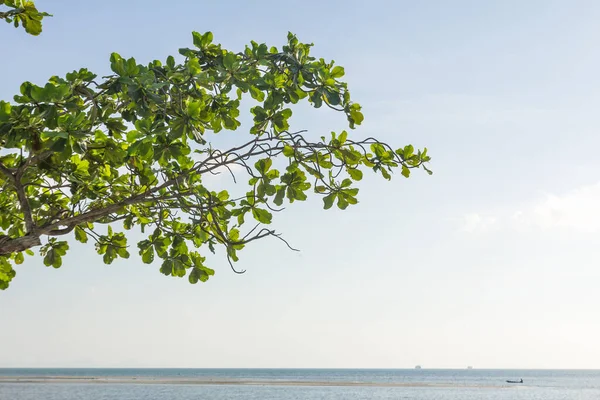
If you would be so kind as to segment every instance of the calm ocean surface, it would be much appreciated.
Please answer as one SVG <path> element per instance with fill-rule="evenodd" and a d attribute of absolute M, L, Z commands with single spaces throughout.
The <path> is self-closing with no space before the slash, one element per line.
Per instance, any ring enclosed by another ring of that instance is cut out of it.
<path fill-rule="evenodd" d="M 600 399 L 600 371 L 548 370 L 384 370 L 256 369 L 0 369 L 0 377 L 28 378 L 54 377 L 61 376 L 97 378 L 154 380 L 175 379 L 208 379 L 232 381 L 243 380 L 253 381 L 255 385 L 218 385 L 165 383 L 113 383 L 109 381 L 100 383 L 55 382 L 33 383 L 14 383 L 0 382 L 0 400 L 75 400 L 88 399 L 111 400 L 157 400 L 176 399 L 181 400 L 220 399 L 342 399 L 346 400 L 359 399 L 472 400 L 503 399 L 520 400 L 559 400 Z M 402 387 L 294 386 L 279 386 L 271 384 L 278 381 L 319 382 L 356 382 L 446 385 L 444 387 Z M 524 378 L 524 385 L 508 385 L 505 380 Z"/>

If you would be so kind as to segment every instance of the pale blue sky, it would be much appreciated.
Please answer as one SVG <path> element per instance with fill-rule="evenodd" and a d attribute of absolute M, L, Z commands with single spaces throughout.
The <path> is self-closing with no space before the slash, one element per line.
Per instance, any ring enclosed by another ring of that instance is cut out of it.
<path fill-rule="evenodd" d="M 441 367 L 600 368 L 600 267 L 600 112 L 600 52 L 598 48 L 600 3 L 593 1 L 312 1 L 296 2 L 106 1 L 98 2 L 39 0 L 39 7 L 53 13 L 38 39 L 6 26 L 0 26 L 5 57 L 0 64 L 0 99 L 10 99 L 26 79 L 37 83 L 84 66 L 100 74 L 107 73 L 112 50 L 146 63 L 191 45 L 191 30 L 215 32 L 215 40 L 234 50 L 253 40 L 281 46 L 290 30 L 303 41 L 315 43 L 314 53 L 345 66 L 352 96 L 364 106 L 366 124 L 352 133 L 358 137 L 375 136 L 393 144 L 429 147 L 435 176 L 416 174 L 408 181 L 398 175 L 390 183 L 371 174 L 361 183 L 360 204 L 345 211 L 323 211 L 317 197 L 277 215 L 276 226 L 301 253 L 292 253 L 276 241 L 264 241 L 243 251 L 240 266 L 249 271 L 241 276 L 233 274 L 222 257 L 210 258 L 217 273 L 208 283 L 196 286 L 160 275 L 157 265 L 143 265 L 136 257 L 104 267 L 91 246 L 74 245 L 61 270 L 46 269 L 37 259 L 20 266 L 10 290 L 0 293 L 0 366 L 304 367 Z M 303 108 L 294 114 L 292 126 L 318 136 L 345 128 L 343 116 Z M 218 143 L 233 143 L 242 130 L 222 137 Z M 226 179 L 213 179 L 214 187 L 230 187 Z"/>

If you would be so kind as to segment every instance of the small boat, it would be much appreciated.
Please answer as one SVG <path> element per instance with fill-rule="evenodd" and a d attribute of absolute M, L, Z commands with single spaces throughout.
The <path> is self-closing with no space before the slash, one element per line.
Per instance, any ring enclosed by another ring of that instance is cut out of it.
<path fill-rule="evenodd" d="M 523 383 L 523 379 L 520 379 L 520 381 L 508 380 L 505 382 L 510 383 L 519 384 Z"/>
<path fill-rule="evenodd" d="M 416 369 L 420 369 L 423 368 L 419 365 L 416 365 L 415 368 Z"/>

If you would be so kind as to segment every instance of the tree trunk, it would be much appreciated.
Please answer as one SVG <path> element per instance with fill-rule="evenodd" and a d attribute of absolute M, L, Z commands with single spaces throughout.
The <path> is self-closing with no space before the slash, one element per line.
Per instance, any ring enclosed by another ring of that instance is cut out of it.
<path fill-rule="evenodd" d="M 39 236 L 35 235 L 27 235 L 18 238 L 12 239 L 6 236 L 0 236 L 0 255 L 10 255 L 10 254 L 23 251 L 33 247 L 40 246 L 41 242 Z"/>

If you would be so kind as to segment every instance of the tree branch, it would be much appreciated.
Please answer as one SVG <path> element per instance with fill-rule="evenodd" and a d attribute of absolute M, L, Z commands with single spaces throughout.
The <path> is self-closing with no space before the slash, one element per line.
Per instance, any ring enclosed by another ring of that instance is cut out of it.
<path fill-rule="evenodd" d="M 27 159 L 19 168 L 17 173 L 19 174 L 23 174 L 25 169 L 32 165 L 33 164 L 35 164 L 51 155 L 54 152 L 51 150 L 47 150 L 45 151 L 40 153 L 32 157 L 33 153 L 30 153 L 29 157 Z"/>
<path fill-rule="evenodd" d="M 7 168 L 2 164 L 0 162 L 0 170 L 3 174 L 7 176 L 13 185 L 17 194 L 19 202 L 25 223 L 26 227 L 27 234 L 33 234 L 35 230 L 35 225 L 33 221 L 31 210 L 24 188 L 20 181 L 21 175 L 18 171 L 15 175 Z"/>
<path fill-rule="evenodd" d="M 0 172 L 4 175 L 13 183 L 15 182 L 15 177 L 10 169 L 9 169 L 1 163 L 0 164 Z"/>
<path fill-rule="evenodd" d="M 62 229 L 56 229 L 48 232 L 47 235 L 52 236 L 56 236 L 65 235 L 69 233 L 75 229 L 76 225 L 72 225 Z"/>
<path fill-rule="evenodd" d="M 21 9 L 15 9 L 5 12 L 0 12 L 0 19 L 7 19 L 15 16 L 18 15 L 24 11 Z"/>
<path fill-rule="evenodd" d="M 0 255 L 9 255 L 13 253 L 21 252 L 30 248 L 42 245 L 39 236 L 35 235 L 28 234 L 28 235 L 13 239 L 6 236 L 0 237 Z"/>

